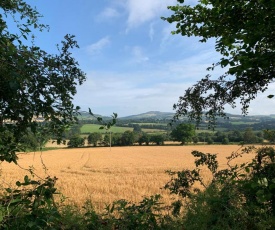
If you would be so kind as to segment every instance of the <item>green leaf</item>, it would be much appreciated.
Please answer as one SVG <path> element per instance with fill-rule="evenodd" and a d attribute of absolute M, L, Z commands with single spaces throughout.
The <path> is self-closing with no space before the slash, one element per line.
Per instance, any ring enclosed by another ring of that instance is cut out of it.
<path fill-rule="evenodd" d="M 21 186 L 21 182 L 17 181 L 16 184 L 19 188 Z"/>
<path fill-rule="evenodd" d="M 28 176 L 26 175 L 25 174 L 24 181 L 26 185 L 29 184 L 30 181 Z"/>
<path fill-rule="evenodd" d="M 13 199 L 10 201 L 10 205 L 11 204 L 21 203 L 22 201 L 22 199 Z"/>
<path fill-rule="evenodd" d="M 12 189 L 11 188 L 7 188 L 5 189 L 8 193 L 12 193 Z"/>

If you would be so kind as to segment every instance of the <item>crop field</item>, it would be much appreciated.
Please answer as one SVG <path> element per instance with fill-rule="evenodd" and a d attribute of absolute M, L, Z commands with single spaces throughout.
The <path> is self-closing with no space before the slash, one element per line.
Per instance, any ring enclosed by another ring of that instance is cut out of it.
<path fill-rule="evenodd" d="M 84 124 L 81 128 L 81 133 L 91 133 L 95 132 L 106 133 L 106 130 L 104 129 L 98 129 L 102 126 L 101 125 L 95 124 Z M 126 127 L 119 127 L 113 126 L 110 130 L 111 132 L 116 133 L 122 133 L 128 130 L 133 131 L 133 128 L 129 127 L 130 128 Z"/>
<path fill-rule="evenodd" d="M 169 204 L 171 197 L 166 190 L 160 189 L 169 181 L 169 177 L 164 170 L 173 170 L 192 169 L 194 166 L 194 159 L 190 151 L 197 150 L 207 153 L 217 153 L 219 163 L 221 168 L 226 168 L 226 156 L 228 156 L 233 152 L 238 150 L 241 146 L 233 145 L 207 145 L 203 146 L 147 146 L 115 147 L 109 148 L 105 147 L 95 148 L 64 149 L 52 150 L 40 153 L 23 153 L 19 154 L 19 166 L 5 162 L 1 163 L 1 183 L 3 187 L 14 187 L 16 180 L 22 181 L 24 176 L 29 173 L 25 170 L 33 166 L 36 174 L 43 178 L 49 175 L 58 177 L 56 187 L 61 191 L 64 196 L 68 197 L 67 201 L 82 206 L 87 199 L 91 199 L 96 210 L 101 211 L 104 209 L 105 205 L 119 199 L 126 199 L 130 201 L 137 202 L 141 201 L 144 196 L 159 194 L 163 196 L 163 202 Z M 254 154 L 248 154 L 239 159 L 239 163 L 246 162 L 252 158 Z M 210 174 L 206 169 L 202 169 L 203 175 L 206 181 L 211 179 Z M 45 171 L 44 164 L 47 168 Z"/>
<path fill-rule="evenodd" d="M 142 131 L 147 133 L 150 134 L 163 134 L 167 132 L 165 130 L 157 129 L 148 129 L 142 128 Z"/>

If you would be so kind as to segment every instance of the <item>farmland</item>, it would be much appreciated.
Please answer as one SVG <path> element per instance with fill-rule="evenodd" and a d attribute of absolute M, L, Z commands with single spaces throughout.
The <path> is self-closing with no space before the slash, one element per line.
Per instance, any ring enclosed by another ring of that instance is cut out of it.
<path fill-rule="evenodd" d="M 81 133 L 90 133 L 97 132 L 104 133 L 107 131 L 104 129 L 98 129 L 102 126 L 101 125 L 95 124 L 84 124 L 81 128 Z M 132 131 L 133 129 L 134 128 L 122 127 L 117 127 L 115 126 L 111 128 L 110 131 L 116 133 L 122 133 L 128 130 Z"/>
<path fill-rule="evenodd" d="M 25 153 L 19 154 L 19 159 L 18 163 L 22 169 L 15 165 L 2 162 L 1 167 L 2 171 L 1 175 L 2 185 L 6 187 L 10 186 L 18 180 L 22 180 L 27 171 L 22 168 L 28 169 L 30 166 L 35 168 L 35 173 L 41 177 L 45 177 L 49 175 L 58 177 L 57 186 L 62 193 L 68 198 L 67 201 L 75 202 L 80 207 L 87 199 L 91 199 L 96 209 L 100 211 L 104 209 L 105 205 L 119 199 L 126 199 L 135 202 L 140 201 L 143 196 L 147 196 L 159 193 L 163 196 L 163 201 L 169 205 L 171 196 L 161 188 L 169 181 L 169 176 L 165 174 L 165 170 L 180 170 L 185 168 L 192 169 L 194 159 L 190 152 L 194 150 L 211 153 L 218 153 L 218 160 L 222 168 L 226 167 L 226 156 L 230 155 L 233 151 L 237 151 L 241 146 L 231 145 L 226 146 L 218 145 L 208 145 L 206 146 L 134 146 L 130 147 L 98 148 L 62 149 L 48 151 L 41 153 Z M 248 161 L 254 156 L 250 154 L 243 157 L 239 163 Z M 206 180 L 211 178 L 208 171 L 204 170 L 203 175 Z M 48 168 L 45 170 L 43 164 Z"/>

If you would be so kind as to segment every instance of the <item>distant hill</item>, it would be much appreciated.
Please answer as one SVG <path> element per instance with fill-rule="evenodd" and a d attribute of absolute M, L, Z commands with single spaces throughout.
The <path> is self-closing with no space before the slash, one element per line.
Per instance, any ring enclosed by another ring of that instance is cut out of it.
<path fill-rule="evenodd" d="M 151 111 L 143 113 L 134 115 L 131 115 L 122 117 L 118 116 L 119 121 L 120 120 L 140 120 L 144 119 L 159 120 L 157 119 L 164 120 L 170 120 L 173 118 L 174 114 L 175 113 L 169 112 Z M 228 113 L 227 116 L 230 120 L 234 121 L 235 120 L 243 120 L 247 121 L 252 120 L 266 119 L 270 119 L 275 118 L 275 114 L 267 115 L 251 115 L 245 116 L 241 115 L 231 114 Z M 90 115 L 87 111 L 81 111 L 79 117 L 79 119 L 86 119 L 95 120 L 95 118 Z M 107 120 L 111 118 L 110 116 L 104 116 L 97 114 L 94 115 L 97 117 L 102 117 L 103 119 L 107 119 Z M 221 121 L 225 119 L 223 118 L 217 118 Z"/>
<path fill-rule="evenodd" d="M 270 115 L 255 115 L 245 116 L 241 115 L 227 114 L 228 119 L 218 117 L 216 122 L 216 127 L 225 130 L 233 130 L 237 129 L 239 130 L 243 130 L 249 127 L 254 130 L 275 129 L 275 118 L 274 114 Z M 149 112 L 133 115 L 122 117 L 118 117 L 117 122 L 117 126 L 126 126 L 132 123 L 169 123 L 173 119 L 174 113 L 170 112 L 150 111 Z M 96 123 L 96 119 L 87 112 L 83 111 L 78 115 L 79 120 L 83 120 L 89 123 Z M 203 120 L 200 124 L 200 129 L 207 129 L 209 123 Z M 103 116 L 95 114 L 96 117 L 102 117 L 104 121 L 108 121 L 112 118 L 109 116 Z M 180 119 L 179 123 L 188 119 L 185 117 Z"/>
<path fill-rule="evenodd" d="M 156 120 L 170 120 L 173 118 L 174 114 L 175 113 L 168 112 L 151 111 L 144 113 L 140 114 L 127 116 L 123 117 L 118 117 L 118 120 L 141 120 L 145 119 Z M 86 120 L 96 120 L 95 118 L 91 116 L 88 112 L 84 111 L 81 111 L 79 116 L 78 117 L 81 121 L 81 119 Z M 111 118 L 110 116 L 102 116 L 98 114 L 95 114 L 96 117 L 101 117 L 105 120 L 107 120 Z"/>
<path fill-rule="evenodd" d="M 171 120 L 173 118 L 174 114 L 175 113 L 167 112 L 154 111 L 150 111 L 145 113 L 140 114 L 127 116 L 126 117 L 122 117 L 119 119 L 128 120 L 133 120 L 148 119 L 152 119 L 159 120 L 157 119 L 164 120 Z"/>
<path fill-rule="evenodd" d="M 79 120 L 96 120 L 96 118 L 90 115 L 89 112 L 85 111 L 81 111 L 79 112 L 80 114 L 78 117 Z M 104 116 L 97 114 L 93 114 L 97 117 L 100 117 L 104 119 L 105 120 L 109 120 L 110 118 L 111 117 Z"/>

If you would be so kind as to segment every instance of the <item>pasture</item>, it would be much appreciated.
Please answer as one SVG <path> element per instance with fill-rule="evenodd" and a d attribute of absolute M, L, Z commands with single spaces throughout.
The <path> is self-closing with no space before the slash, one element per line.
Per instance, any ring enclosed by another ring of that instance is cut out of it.
<path fill-rule="evenodd" d="M 101 125 L 95 124 L 84 124 L 81 128 L 81 133 L 88 133 L 99 132 L 104 134 L 105 132 L 106 134 L 106 130 L 104 129 L 98 129 L 102 126 Z M 107 131 L 110 132 L 110 131 L 114 133 L 122 133 L 128 130 L 133 131 L 133 128 L 129 127 L 118 127 L 114 126 L 109 130 Z"/>
<path fill-rule="evenodd" d="M 164 170 L 181 170 L 185 168 L 192 169 L 194 166 L 194 159 L 190 151 L 197 150 L 207 153 L 217 153 L 219 163 L 221 168 L 226 168 L 226 157 L 233 152 L 238 150 L 241 146 L 233 145 L 207 145 L 203 146 L 146 146 L 116 147 L 111 148 L 106 147 L 96 148 L 63 149 L 32 153 L 23 153 L 19 154 L 18 166 L 11 164 L 5 162 L 1 163 L 1 183 L 3 187 L 14 187 L 16 180 L 22 181 L 24 176 L 29 173 L 25 170 L 33 166 L 37 175 L 44 178 L 49 175 L 58 177 L 56 187 L 61 191 L 64 196 L 68 197 L 67 201 L 76 203 L 76 205 L 82 206 L 87 199 L 91 199 L 96 210 L 102 211 L 106 205 L 115 200 L 124 199 L 135 202 L 139 201 L 145 196 L 153 195 L 158 193 L 163 196 L 163 201 L 169 205 L 171 197 L 166 190 L 160 189 L 169 181 L 169 177 Z M 249 161 L 253 156 L 253 154 L 249 154 L 242 157 L 238 163 Z M 210 173 L 205 169 L 203 169 L 203 175 L 206 180 L 210 180 Z M 45 171 L 44 164 L 47 168 Z"/>

